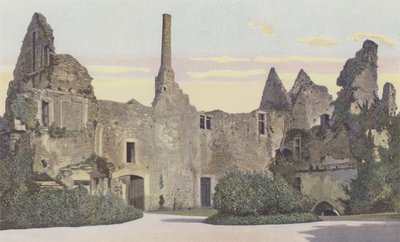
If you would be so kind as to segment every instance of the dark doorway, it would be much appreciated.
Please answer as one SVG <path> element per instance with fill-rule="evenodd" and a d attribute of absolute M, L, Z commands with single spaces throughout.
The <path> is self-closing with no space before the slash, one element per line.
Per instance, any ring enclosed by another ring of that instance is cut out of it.
<path fill-rule="evenodd" d="M 45 101 L 42 101 L 42 121 L 43 127 L 48 127 L 49 125 L 49 103 Z"/>
<path fill-rule="evenodd" d="M 144 210 L 144 179 L 141 177 L 132 175 L 130 176 L 130 180 L 127 190 L 128 188 L 128 204 L 134 206 L 135 208 Z"/>
<path fill-rule="evenodd" d="M 201 180 L 201 206 L 204 207 L 210 207 L 211 205 L 211 183 L 210 178 L 204 177 L 202 177 Z"/>
<path fill-rule="evenodd" d="M 316 215 L 329 216 L 337 216 L 339 215 L 336 209 L 329 203 L 325 201 L 324 201 L 322 202 L 321 202 L 315 207 L 313 211 Z"/>

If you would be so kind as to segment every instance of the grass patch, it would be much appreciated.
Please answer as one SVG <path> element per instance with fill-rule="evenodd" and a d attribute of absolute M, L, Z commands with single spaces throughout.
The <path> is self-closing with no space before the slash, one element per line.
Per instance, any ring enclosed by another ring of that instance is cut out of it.
<path fill-rule="evenodd" d="M 319 216 L 319 218 L 323 221 L 400 221 L 400 213 L 390 212 L 386 213 L 366 214 L 355 215 L 351 215 L 333 216 Z"/>
<path fill-rule="evenodd" d="M 257 215 L 259 216 L 253 215 L 241 216 L 233 215 L 215 214 L 207 218 L 204 222 L 209 224 L 220 225 L 251 225 L 274 224 L 284 224 L 299 223 L 312 222 L 319 221 L 318 217 L 311 213 L 294 213 L 290 214 L 265 215 Z"/>
<path fill-rule="evenodd" d="M 162 214 L 176 215 L 187 216 L 203 216 L 208 217 L 217 213 L 217 211 L 216 209 L 208 208 L 194 208 L 190 209 L 186 209 L 171 211 L 173 210 L 162 210 L 152 211 L 149 213 Z"/>

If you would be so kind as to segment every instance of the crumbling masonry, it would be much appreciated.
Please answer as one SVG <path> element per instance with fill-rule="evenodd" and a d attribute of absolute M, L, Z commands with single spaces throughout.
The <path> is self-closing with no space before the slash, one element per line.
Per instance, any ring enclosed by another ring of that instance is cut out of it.
<path fill-rule="evenodd" d="M 189 103 L 189 96 L 183 93 L 175 79 L 171 61 L 171 15 L 163 14 L 161 65 L 155 81 L 155 96 L 151 107 L 143 105 L 133 99 L 126 103 L 101 100 L 96 99 L 91 83 L 92 79 L 85 68 L 72 56 L 55 53 L 53 31 L 43 15 L 35 13 L 26 33 L 14 72 L 14 80 L 10 81 L 4 118 L 0 118 L 0 159 L 5 160 L 9 156 L 18 137 L 29 132 L 35 153 L 34 172 L 45 173 L 71 187 L 83 185 L 94 194 L 105 193 L 109 188 L 121 194 L 128 203 L 138 208 L 149 210 L 165 207 L 169 208 L 206 207 L 212 206 L 211 196 L 219 178 L 229 171 L 236 170 L 266 171 L 276 155 L 281 155 L 299 164 L 296 180 L 298 189 L 322 202 L 328 203 L 336 211 L 343 210 L 338 200 L 345 196 L 341 186 L 355 176 L 357 160 L 350 152 L 348 134 L 344 129 L 338 133 L 330 128 L 334 123 L 332 100 L 326 87 L 316 85 L 304 71 L 300 71 L 292 89 L 288 94 L 273 67 L 268 75 L 259 108 L 249 113 L 230 114 L 222 111 L 201 112 Z M 371 41 L 367 41 L 355 57 L 347 62 L 338 80 L 338 85 L 343 87 L 338 98 L 350 112 L 357 112 L 357 102 L 374 102 L 377 98 L 376 71 L 377 45 Z M 392 115 L 396 113 L 394 85 L 386 84 L 382 102 Z M 86 162 L 94 154 L 104 157 L 111 163 L 110 174 Z M 51 180 L 41 181 L 43 186 L 55 185 Z M 356 65 L 361 65 L 356 74 L 352 71 Z"/>

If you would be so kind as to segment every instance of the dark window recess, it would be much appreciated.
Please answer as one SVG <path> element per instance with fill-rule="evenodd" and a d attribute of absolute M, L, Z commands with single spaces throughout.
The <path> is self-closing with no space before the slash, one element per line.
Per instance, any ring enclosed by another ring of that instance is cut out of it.
<path fill-rule="evenodd" d="M 207 117 L 206 120 L 206 128 L 209 130 L 211 130 L 211 117 Z"/>
<path fill-rule="evenodd" d="M 300 177 L 296 177 L 294 181 L 294 186 L 295 190 L 302 192 L 301 191 L 301 179 Z"/>
<path fill-rule="evenodd" d="M 46 160 L 41 160 L 41 163 L 43 168 L 47 168 L 48 166 L 48 162 L 47 164 Z"/>
<path fill-rule="evenodd" d="M 90 180 L 75 180 L 73 181 L 74 185 L 78 186 L 79 185 L 86 186 L 90 186 Z"/>
<path fill-rule="evenodd" d="M 300 161 L 301 159 L 301 139 L 302 138 L 298 137 L 294 139 L 294 157 L 295 161 Z"/>
<path fill-rule="evenodd" d="M 261 135 L 265 134 L 265 114 L 258 114 L 258 130 L 259 134 L 263 134 Z"/>
<path fill-rule="evenodd" d="M 207 177 L 202 177 L 200 183 L 201 181 L 201 206 L 204 207 L 210 207 L 211 205 L 211 179 Z"/>
<path fill-rule="evenodd" d="M 35 71 L 36 67 L 36 32 L 33 32 L 32 37 L 32 71 Z"/>
<path fill-rule="evenodd" d="M 43 52 L 44 58 L 44 66 L 48 66 L 50 63 L 50 59 L 49 46 L 45 46 L 44 49 L 44 54 Z"/>
<path fill-rule="evenodd" d="M 48 127 L 49 125 L 49 103 L 45 101 L 42 101 L 42 124 L 44 127 Z"/>
<path fill-rule="evenodd" d="M 200 116 L 200 129 L 205 129 L 205 116 L 201 115 Z"/>
<path fill-rule="evenodd" d="M 128 163 L 135 163 L 135 143 L 131 142 L 127 142 L 126 147 L 126 153 L 127 151 L 126 158 L 127 158 L 126 161 Z"/>

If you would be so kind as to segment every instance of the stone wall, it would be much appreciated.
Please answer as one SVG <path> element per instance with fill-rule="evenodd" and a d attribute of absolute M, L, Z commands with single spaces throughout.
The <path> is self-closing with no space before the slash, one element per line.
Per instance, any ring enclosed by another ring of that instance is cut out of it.
<path fill-rule="evenodd" d="M 299 129 L 309 129 L 316 125 L 320 125 L 320 116 L 324 114 L 332 115 L 333 110 L 333 106 L 331 106 L 332 100 L 332 96 L 328 94 L 328 90 L 326 87 L 317 85 L 313 83 L 309 76 L 301 69 L 289 94 L 292 101 L 292 111 L 291 109 L 292 117 L 292 128 Z"/>
<path fill-rule="evenodd" d="M 348 185 L 353 177 L 354 179 L 357 173 L 356 169 L 352 168 L 345 168 L 341 169 L 335 169 L 316 171 L 310 172 L 312 171 L 299 172 L 295 175 L 301 179 L 301 189 L 302 193 L 308 195 L 317 201 L 315 205 L 325 201 L 333 205 L 335 209 L 339 211 L 341 215 L 344 211 L 344 204 L 340 201 L 348 199 L 348 197 L 345 193 L 343 189 L 343 185 Z"/>
<path fill-rule="evenodd" d="M 92 154 L 94 153 L 94 142 L 89 130 L 70 133 L 68 136 L 59 138 L 51 138 L 46 132 L 40 136 L 32 136 L 31 143 L 34 148 L 35 153 L 33 170 L 38 173 L 46 173 L 55 178 L 56 178 L 62 168 L 82 162 Z"/>
<path fill-rule="evenodd" d="M 92 101 L 89 99 L 69 92 L 50 90 L 52 89 L 27 89 L 25 94 L 31 98 L 37 103 L 38 111 L 36 118 L 39 122 L 42 127 L 43 125 L 43 102 L 47 103 L 48 107 L 48 126 L 44 127 L 47 128 L 51 125 L 69 130 L 81 130 L 87 127 L 87 123 L 89 119 L 89 105 Z"/>
<path fill-rule="evenodd" d="M 384 105 L 387 112 L 392 116 L 396 115 L 397 111 L 396 96 L 396 90 L 392 83 L 388 82 L 384 84 L 383 90 L 382 101 Z"/>
<path fill-rule="evenodd" d="M 41 72 L 46 69 L 49 63 L 46 63 L 45 60 L 48 56 L 46 56 L 48 51 L 49 56 L 53 54 L 55 50 L 53 43 L 54 41 L 53 31 L 49 24 L 47 24 L 46 19 L 43 15 L 39 13 L 35 13 L 32 17 L 31 23 L 29 25 L 25 36 L 23 42 L 16 66 L 14 70 L 14 79 L 18 81 L 27 81 L 25 77 L 32 75 L 32 74 Z M 41 85 L 35 87 L 45 87 L 45 84 Z M 48 50 L 44 49 L 48 48 Z"/>

